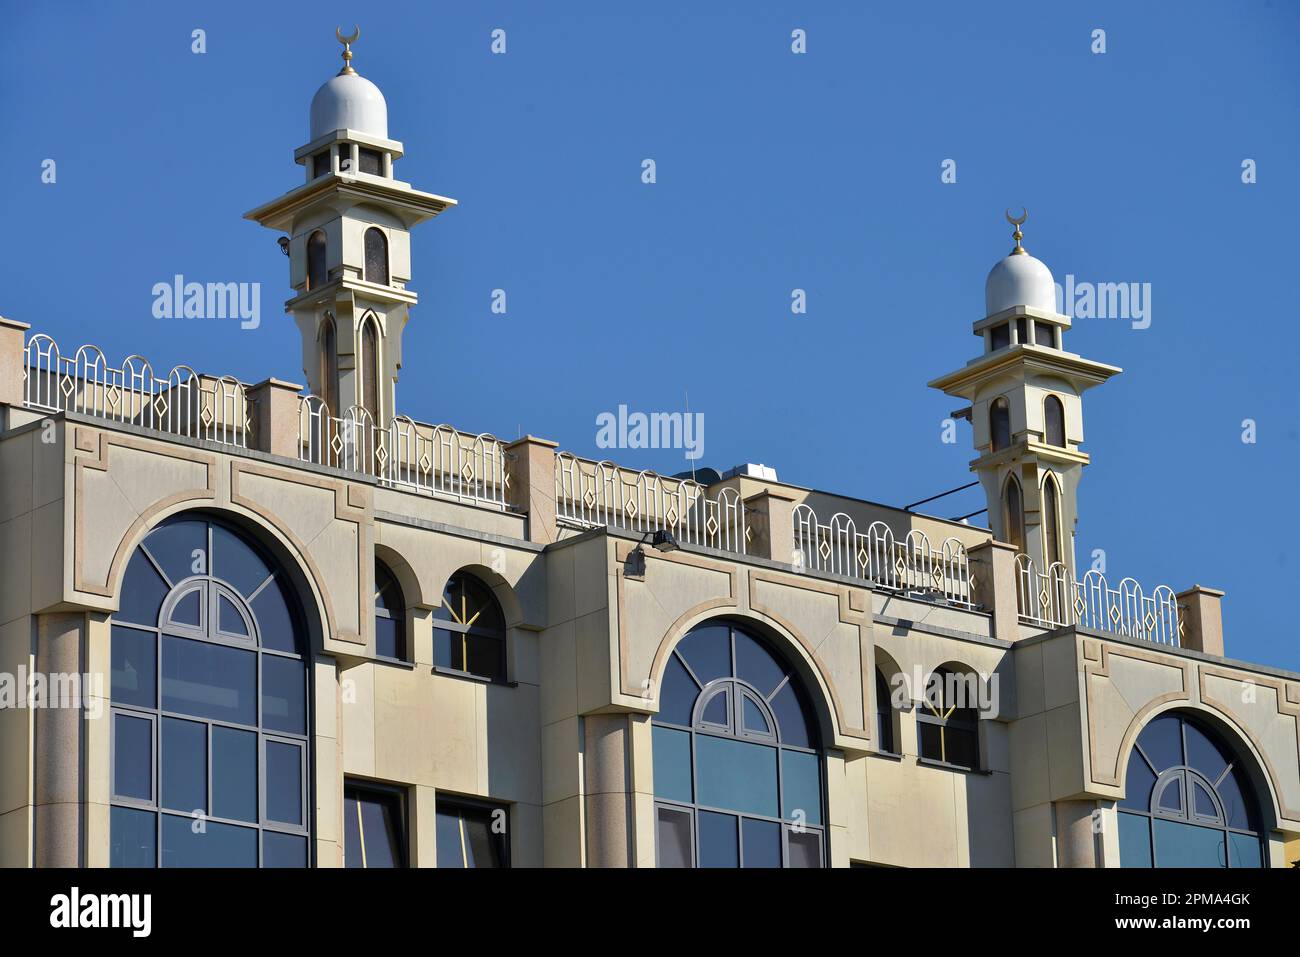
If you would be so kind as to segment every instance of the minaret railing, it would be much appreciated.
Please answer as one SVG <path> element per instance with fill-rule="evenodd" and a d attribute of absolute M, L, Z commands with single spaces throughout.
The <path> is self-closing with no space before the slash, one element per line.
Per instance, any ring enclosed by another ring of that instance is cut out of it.
<path fill-rule="evenodd" d="M 1041 572 L 1026 554 L 1016 557 L 1017 592 L 1020 621 L 1049 628 L 1077 626 L 1116 633 L 1132 638 L 1176 646 L 1181 643 L 1182 626 L 1175 594 L 1169 586 L 1159 584 L 1148 594 L 1135 579 L 1126 577 L 1112 588 L 1102 573 L 1092 569 L 1077 581 L 1062 563 L 1054 563 Z"/>

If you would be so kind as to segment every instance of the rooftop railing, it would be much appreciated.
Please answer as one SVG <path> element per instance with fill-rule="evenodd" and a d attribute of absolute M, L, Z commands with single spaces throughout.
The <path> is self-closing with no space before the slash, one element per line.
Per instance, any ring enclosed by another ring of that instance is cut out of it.
<path fill-rule="evenodd" d="M 128 357 L 118 366 L 110 366 L 99 347 L 84 344 L 72 356 L 62 355 L 56 342 L 46 334 L 35 334 L 27 341 L 24 366 L 24 405 L 32 410 L 77 413 L 163 432 L 246 448 L 252 428 L 249 399 L 245 385 L 234 378 L 205 376 L 184 365 L 178 365 L 163 377 L 157 376 L 149 362 L 136 354 Z"/>
<path fill-rule="evenodd" d="M 1022 622 L 1050 628 L 1076 626 L 1108 631 L 1137 639 L 1176 646 L 1181 644 L 1182 628 L 1176 596 L 1169 586 L 1159 584 L 1148 596 L 1134 578 L 1123 578 L 1117 588 L 1110 588 L 1104 575 L 1095 570 L 1087 572 L 1081 580 L 1075 580 L 1063 563 L 1054 563 L 1044 572 L 1037 571 L 1033 562 L 1027 555 L 1017 555 L 1016 563 L 1019 616 Z"/>
<path fill-rule="evenodd" d="M 745 554 L 752 536 L 746 524 L 744 506 L 736 489 L 724 488 L 711 498 L 705 486 L 691 480 L 666 477 L 653 472 L 624 469 L 610 462 L 583 459 L 566 452 L 556 454 L 555 473 L 556 516 L 561 523 L 580 528 L 617 526 L 635 532 L 670 531 L 677 541 Z"/>

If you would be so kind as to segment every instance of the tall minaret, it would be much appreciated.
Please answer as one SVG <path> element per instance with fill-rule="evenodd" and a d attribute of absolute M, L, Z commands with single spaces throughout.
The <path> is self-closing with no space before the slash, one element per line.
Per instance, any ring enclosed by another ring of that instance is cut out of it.
<path fill-rule="evenodd" d="M 388 138 L 387 105 L 379 89 L 353 69 L 351 45 L 361 34 L 357 28 L 350 37 L 335 31 L 343 47 L 343 69 L 317 90 L 310 107 L 310 142 L 294 151 L 295 161 L 305 168 L 305 184 L 246 214 L 247 218 L 288 235 L 286 251 L 290 260 L 290 284 L 297 293 L 284 304 L 293 316 L 302 336 L 303 365 L 310 391 L 324 400 L 333 416 L 342 416 L 353 406 L 365 409 L 377 425 L 385 425 L 395 414 L 394 389 L 401 363 L 402 332 L 417 295 L 406 287 L 411 271 L 409 229 L 455 205 L 455 200 L 419 191 L 394 178 L 394 163 L 404 155 L 402 143 Z"/>
<path fill-rule="evenodd" d="M 984 353 L 961 369 L 930 382 L 930 386 L 970 401 L 969 416 L 978 457 L 969 464 L 986 492 L 990 527 L 998 540 L 1015 545 L 1042 572 L 1058 561 L 1075 576 L 1074 534 L 1077 521 L 1077 488 L 1089 456 L 1078 448 L 1084 440 L 1081 394 L 1123 370 L 1063 350 L 1063 335 L 1071 326 L 1070 318 L 1057 312 L 1054 280 L 1048 268 L 1021 246 L 1027 213 L 1013 218 L 1008 210 L 1006 219 L 1015 226 L 1013 251 L 993 267 L 986 281 L 986 317 L 973 325 L 974 333 L 984 341 Z"/>

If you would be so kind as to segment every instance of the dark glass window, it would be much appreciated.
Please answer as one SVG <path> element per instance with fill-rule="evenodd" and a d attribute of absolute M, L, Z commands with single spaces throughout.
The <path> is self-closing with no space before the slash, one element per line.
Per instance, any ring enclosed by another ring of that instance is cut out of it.
<path fill-rule="evenodd" d="M 741 867 L 821 866 L 823 858 L 823 760 L 800 681 L 788 664 L 765 640 L 724 620 L 701 625 L 682 639 L 668 659 L 659 691 L 659 712 L 654 718 L 652 738 L 659 867 Z"/>
<path fill-rule="evenodd" d="M 1045 442 L 1050 445 L 1063 448 L 1066 446 L 1065 437 L 1064 414 L 1063 405 L 1058 397 L 1050 395 L 1044 401 L 1044 430 Z"/>
<path fill-rule="evenodd" d="M 385 285 L 389 283 L 388 241 L 384 233 L 380 228 L 372 227 L 366 230 L 364 237 L 364 277 L 366 281 Z"/>
<path fill-rule="evenodd" d="M 1054 347 L 1054 333 L 1053 328 L 1050 324 L 1039 321 L 1034 321 L 1034 330 L 1035 344 L 1041 346 L 1050 347 Z"/>
<path fill-rule="evenodd" d="M 1124 781 L 1125 795 L 1118 803 L 1121 865 L 1127 867 L 1169 867 L 1256 868 L 1265 866 L 1260 807 L 1242 760 L 1217 732 L 1193 716 L 1176 712 L 1159 716 L 1144 727 L 1131 752 Z"/>
<path fill-rule="evenodd" d="M 331 151 L 327 149 L 312 156 L 312 174 L 313 178 L 319 177 L 331 172 Z"/>
<path fill-rule="evenodd" d="M 916 711 L 920 758 L 968 769 L 976 769 L 979 763 L 977 692 L 977 675 L 959 673 L 940 667 L 933 673 L 924 690 L 921 707 Z"/>
<path fill-rule="evenodd" d="M 180 517 L 160 525 L 146 537 L 128 565 L 122 587 L 123 597 L 111 627 L 113 752 L 113 807 L 109 818 L 112 866 L 306 866 L 310 858 L 306 789 L 309 765 L 308 682 L 304 620 L 288 579 L 263 549 L 238 530 L 205 518 Z"/>
<path fill-rule="evenodd" d="M 1013 478 L 1008 478 L 1004 493 L 1004 526 L 1008 543 L 1016 547 L 1017 553 L 1024 553 L 1024 524 L 1023 507 L 1020 484 Z"/>
<path fill-rule="evenodd" d="M 383 563 L 375 561 L 375 614 L 376 654 L 380 657 L 402 660 L 407 659 L 406 632 L 406 613 L 401 591 L 395 578 Z"/>
<path fill-rule="evenodd" d="M 406 841 L 407 830 L 404 795 L 398 789 L 364 785 L 349 781 L 345 787 L 344 823 L 345 827 L 345 863 L 347 867 L 366 868 L 401 868 L 407 866 Z"/>
<path fill-rule="evenodd" d="M 1021 317 L 1016 319 L 1017 343 L 1024 344 L 1028 342 L 1028 335 L 1027 322 L 1025 318 Z"/>
<path fill-rule="evenodd" d="M 1002 323 L 995 326 L 991 329 L 991 348 L 993 352 L 1007 347 L 1011 344 L 1010 323 Z"/>
<path fill-rule="evenodd" d="M 504 807 L 450 800 L 438 800 L 436 814 L 437 867 L 453 868 L 501 868 L 510 866 L 507 836 L 509 814 Z"/>
<path fill-rule="evenodd" d="M 309 235 L 307 242 L 307 290 L 317 290 L 328 282 L 327 243 L 325 234 L 323 230 L 316 230 Z"/>
<path fill-rule="evenodd" d="M 1044 481 L 1043 494 L 1043 522 L 1045 533 L 1045 557 L 1048 567 L 1063 560 L 1061 548 L 1059 505 L 1059 495 L 1055 480 L 1050 476 Z"/>
<path fill-rule="evenodd" d="M 506 676 L 506 634 L 504 620 L 499 605 L 489 589 L 480 580 L 465 572 L 458 572 L 449 579 L 444 591 L 442 605 L 435 611 L 434 664 L 439 667 L 468 673 L 492 680 L 504 681 Z"/>
<path fill-rule="evenodd" d="M 1010 410 L 1008 401 L 1005 397 L 999 396 L 991 403 L 989 412 L 990 424 L 991 451 L 998 452 L 1010 446 L 1011 442 Z"/>
<path fill-rule="evenodd" d="M 361 376 L 363 406 L 370 415 L 371 422 L 378 425 L 380 421 L 379 392 L 380 371 L 379 338 L 375 318 L 371 315 L 363 319 L 361 330 L 361 347 L 359 351 L 358 364 Z"/>
<path fill-rule="evenodd" d="M 876 714 L 877 746 L 879 750 L 890 753 L 897 753 L 894 730 L 894 711 L 892 703 L 892 691 L 882 670 L 876 669 Z"/>
<path fill-rule="evenodd" d="M 327 313 L 321 325 L 319 334 L 320 378 L 320 398 L 324 401 L 327 415 L 340 416 L 345 410 L 340 409 L 338 403 L 338 362 L 335 321 L 332 316 Z"/>
<path fill-rule="evenodd" d="M 359 166 L 361 172 L 374 175 L 382 175 L 383 163 L 382 154 L 377 150 L 361 147 L 359 151 Z"/>

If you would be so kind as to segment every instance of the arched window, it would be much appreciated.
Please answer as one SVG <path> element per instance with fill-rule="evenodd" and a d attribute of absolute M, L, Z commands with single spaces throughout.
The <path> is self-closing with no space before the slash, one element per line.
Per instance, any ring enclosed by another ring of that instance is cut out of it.
<path fill-rule="evenodd" d="M 1008 400 L 1004 397 L 1000 396 L 993 400 L 990 406 L 990 433 L 993 452 L 1000 451 L 1010 446 L 1011 440 L 1010 413 Z"/>
<path fill-rule="evenodd" d="M 375 226 L 366 230 L 364 237 L 364 279 L 369 282 L 385 285 L 389 284 L 389 267 L 387 239 L 383 231 Z"/>
<path fill-rule="evenodd" d="M 306 866 L 309 862 L 309 685 L 302 611 L 286 574 L 258 545 L 234 528 L 204 517 L 184 516 L 165 521 L 145 538 L 128 563 L 111 629 L 111 760 L 110 863 L 114 866 Z"/>
<path fill-rule="evenodd" d="M 327 243 L 324 231 L 316 230 L 309 235 L 307 242 L 307 290 L 317 290 L 328 282 L 327 252 Z"/>
<path fill-rule="evenodd" d="M 1126 796 L 1117 803 L 1121 865 L 1128 867 L 1262 867 L 1264 848 L 1259 803 L 1241 758 L 1227 742 L 1204 722 L 1183 713 L 1169 713 L 1152 720 L 1139 734 L 1130 756 L 1124 783 Z"/>
<path fill-rule="evenodd" d="M 452 575 L 445 587 L 441 606 L 435 611 L 434 666 L 503 682 L 506 677 L 506 629 L 501 609 L 489 588 L 472 574 L 462 571 Z"/>
<path fill-rule="evenodd" d="M 373 315 L 367 315 L 362 321 L 358 365 L 361 376 L 363 406 L 367 411 L 376 427 L 380 426 L 379 389 L 380 370 L 379 341 L 376 321 Z"/>
<path fill-rule="evenodd" d="M 876 668 L 876 704 L 877 746 L 878 750 L 893 754 L 897 752 L 894 728 L 894 710 L 892 700 L 892 691 L 887 678 L 881 668 Z"/>
<path fill-rule="evenodd" d="M 823 805 L 823 764 L 818 735 L 799 680 L 790 667 L 761 639 L 724 620 L 700 625 L 682 639 L 668 659 L 659 693 L 660 710 L 653 720 L 653 765 L 657 827 L 657 860 L 660 867 L 822 867 L 826 857 Z"/>
<path fill-rule="evenodd" d="M 967 769 L 976 769 L 979 763 L 978 726 L 978 675 L 962 674 L 942 667 L 935 670 L 924 689 L 922 705 L 916 712 L 919 754 L 921 758 Z"/>
<path fill-rule="evenodd" d="M 1004 491 L 1004 527 L 1008 544 L 1014 545 L 1018 553 L 1024 553 L 1024 529 L 1023 504 L 1021 490 L 1019 483 L 1014 476 L 1009 476 Z"/>
<path fill-rule="evenodd" d="M 325 403 L 329 415 L 338 416 L 342 413 L 338 406 L 338 365 L 336 327 L 333 316 L 327 313 L 322 321 L 319 333 L 319 357 L 320 361 L 319 380 L 320 397 Z"/>
<path fill-rule="evenodd" d="M 399 660 L 407 660 L 406 623 L 406 611 L 400 587 L 389 569 L 381 561 L 375 561 L 375 618 L 376 656 Z"/>
<path fill-rule="evenodd" d="M 1045 442 L 1050 445 L 1062 448 L 1066 447 L 1063 405 L 1058 397 L 1049 394 L 1044 401 L 1044 428 Z"/>
<path fill-rule="evenodd" d="M 1063 562 L 1060 535 L 1059 492 L 1054 476 L 1048 475 L 1043 484 L 1043 512 L 1042 519 L 1044 534 L 1045 559 L 1048 568 L 1054 563 Z"/>

